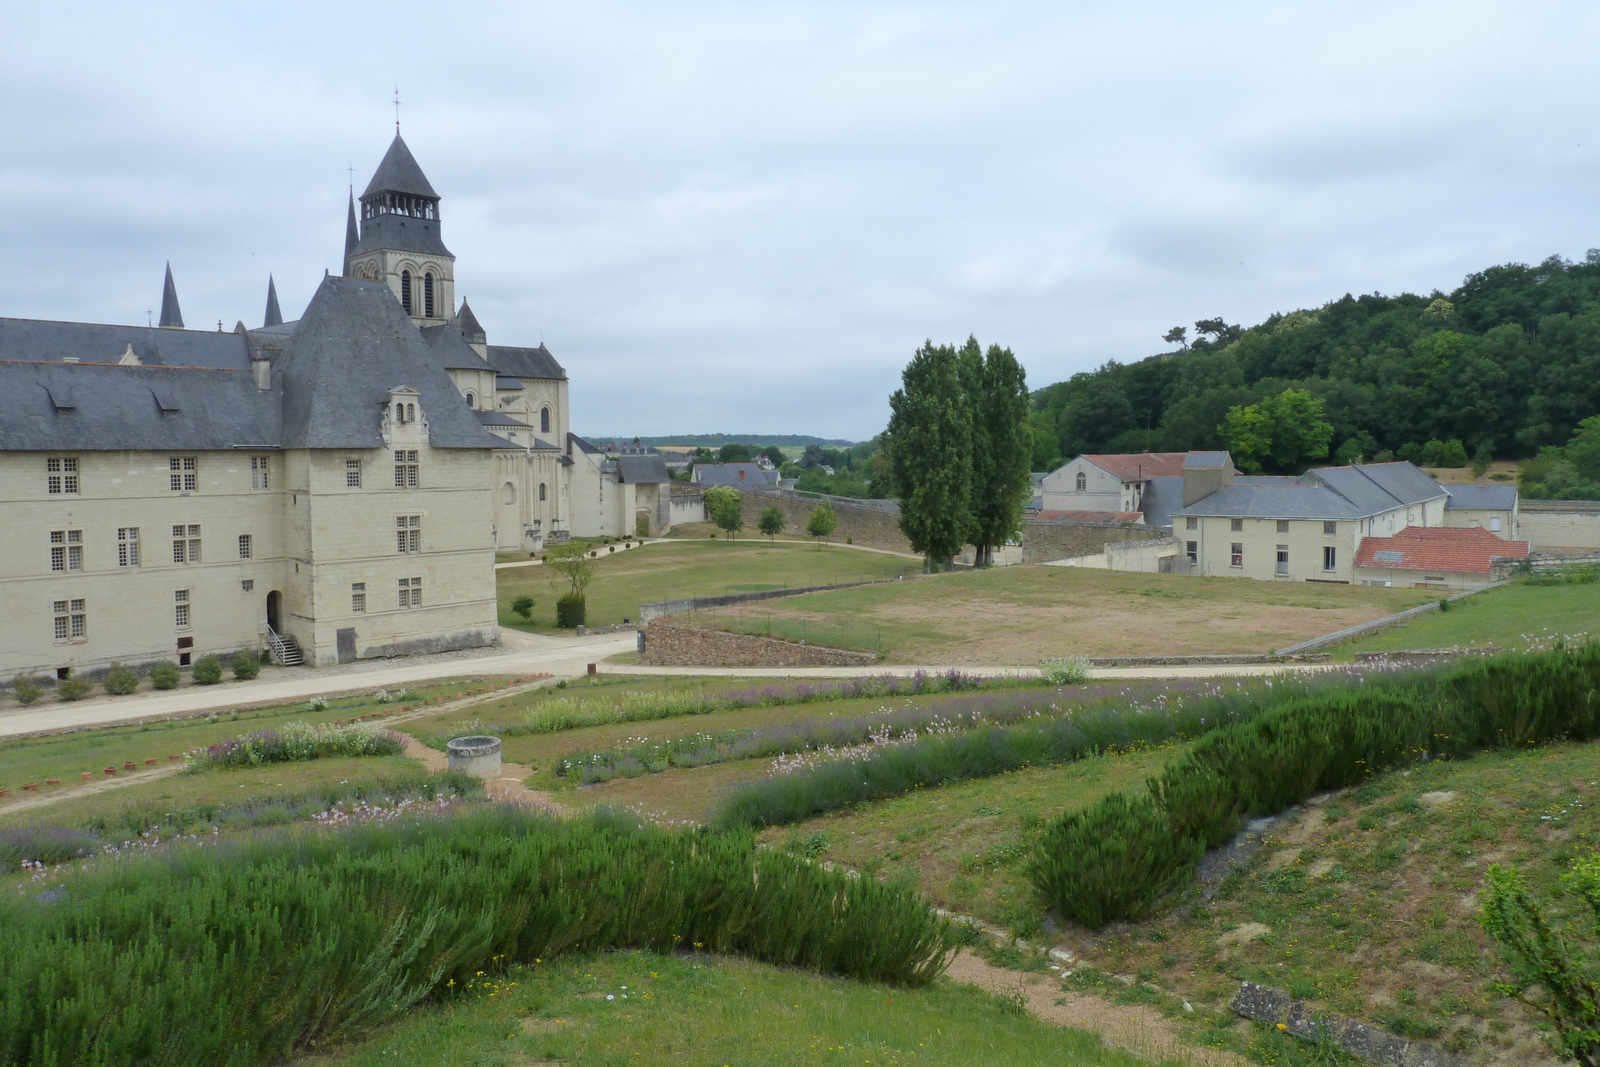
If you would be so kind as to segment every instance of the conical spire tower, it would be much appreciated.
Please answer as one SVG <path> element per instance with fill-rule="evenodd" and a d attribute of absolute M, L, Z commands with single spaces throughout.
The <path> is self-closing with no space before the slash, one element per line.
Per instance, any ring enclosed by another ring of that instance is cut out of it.
<path fill-rule="evenodd" d="M 273 276 L 269 274 L 269 281 L 263 327 L 270 327 L 281 325 L 283 321 L 275 288 L 275 283 Z"/>
<path fill-rule="evenodd" d="M 183 328 L 184 324 L 175 288 L 174 280 L 169 261 L 166 266 L 160 318 L 158 323 L 159 327 Z"/>
<path fill-rule="evenodd" d="M 360 199 L 359 234 L 355 233 L 356 217 L 352 214 L 347 223 L 345 277 L 385 282 L 411 318 L 421 326 L 449 323 L 454 313 L 453 273 L 454 255 L 444 246 L 440 233 L 439 197 L 398 131 Z"/>
<path fill-rule="evenodd" d="M 359 243 L 360 236 L 352 188 L 350 195 L 347 219 L 344 254 L 347 267 Z"/>

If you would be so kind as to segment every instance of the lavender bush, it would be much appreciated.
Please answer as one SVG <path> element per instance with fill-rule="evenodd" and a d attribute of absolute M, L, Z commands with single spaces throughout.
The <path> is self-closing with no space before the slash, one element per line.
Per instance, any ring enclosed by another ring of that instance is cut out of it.
<path fill-rule="evenodd" d="M 243 767 L 284 762 L 296 762 L 328 757 L 371 756 L 399 754 L 405 748 L 399 736 L 376 725 L 356 724 L 345 726 L 310 725 L 302 723 L 286 723 L 277 729 L 260 731 L 210 745 L 190 760 L 188 770 Z"/>

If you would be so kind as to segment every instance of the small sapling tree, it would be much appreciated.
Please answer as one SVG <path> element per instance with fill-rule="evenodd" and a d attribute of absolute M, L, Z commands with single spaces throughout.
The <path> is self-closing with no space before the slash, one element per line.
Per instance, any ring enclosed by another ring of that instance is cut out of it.
<path fill-rule="evenodd" d="M 734 539 L 737 533 L 744 525 L 742 515 L 742 495 L 739 490 L 726 486 L 717 486 L 706 490 L 704 499 L 707 515 L 715 525 L 727 532 L 729 539 Z"/>
<path fill-rule="evenodd" d="M 823 541 L 837 530 L 837 517 L 830 504 L 825 503 L 815 508 L 808 517 L 806 527 L 808 534 L 817 540 L 818 551 L 820 551 Z"/>
<path fill-rule="evenodd" d="M 773 543 L 776 535 L 782 532 L 786 526 L 786 516 L 780 507 L 774 505 L 764 510 L 759 517 L 758 527 L 761 533 L 769 537 L 769 544 Z"/>
<path fill-rule="evenodd" d="M 568 582 L 568 591 L 557 600 L 556 625 L 565 628 L 574 628 L 584 623 L 586 616 L 586 590 L 594 577 L 594 563 L 583 543 L 570 542 L 553 547 L 547 556 L 546 565 Z"/>
<path fill-rule="evenodd" d="M 531 596 L 525 594 L 515 597 L 510 605 L 513 612 L 527 621 L 531 622 L 532 612 L 535 606 L 535 599 Z"/>

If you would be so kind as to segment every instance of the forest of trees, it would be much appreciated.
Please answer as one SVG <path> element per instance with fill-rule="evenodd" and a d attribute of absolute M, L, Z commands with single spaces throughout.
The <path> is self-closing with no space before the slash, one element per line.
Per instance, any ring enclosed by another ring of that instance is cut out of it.
<path fill-rule="evenodd" d="M 1308 393 L 1331 429 L 1326 455 L 1341 460 L 1419 454 L 1426 442 L 1461 442 L 1473 456 L 1531 457 L 1547 446 L 1565 446 L 1581 421 L 1600 412 L 1600 252 L 1598 248 L 1577 264 L 1555 257 L 1533 267 L 1511 263 L 1475 273 L 1452 293 L 1346 296 L 1315 310 L 1276 314 L 1257 326 L 1243 327 L 1214 318 L 1171 330 L 1162 338 L 1177 349 L 1124 365 L 1115 361 L 1031 393 L 1032 470 L 1049 471 L 1077 454 L 1228 448 L 1221 429 L 1233 408 L 1269 408 L 1289 391 Z"/>

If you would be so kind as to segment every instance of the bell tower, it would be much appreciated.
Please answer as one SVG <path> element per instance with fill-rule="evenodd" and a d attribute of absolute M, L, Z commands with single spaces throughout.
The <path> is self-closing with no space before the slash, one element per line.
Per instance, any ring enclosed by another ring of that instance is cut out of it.
<path fill-rule="evenodd" d="M 359 231 L 355 225 L 355 204 L 347 230 L 344 274 L 348 277 L 385 282 L 419 327 L 446 323 L 454 317 L 453 256 L 441 241 L 439 198 L 398 132 L 359 201 Z"/>

